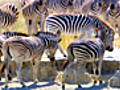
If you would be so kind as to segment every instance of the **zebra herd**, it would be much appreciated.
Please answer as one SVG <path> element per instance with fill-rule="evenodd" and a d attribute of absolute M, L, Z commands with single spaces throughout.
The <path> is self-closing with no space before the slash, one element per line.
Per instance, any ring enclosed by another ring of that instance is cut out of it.
<path fill-rule="evenodd" d="M 46 52 L 46 53 L 52 62 L 52 66 L 55 60 L 54 56 L 57 49 L 58 49 L 58 47 L 65 57 L 66 56 L 59 43 L 62 39 L 61 38 L 61 34 L 63 34 L 73 36 L 82 34 L 83 35 L 79 37 L 79 39 L 74 41 L 68 46 L 67 51 L 67 55 L 68 59 L 63 65 L 64 69 L 65 67 L 62 83 L 62 89 L 66 88 L 65 87 L 65 80 L 67 72 L 67 71 L 70 67 L 75 59 L 79 62 L 92 62 L 93 64 L 93 69 L 95 78 L 96 76 L 96 65 L 93 63 L 97 60 L 99 61 L 99 65 L 98 69 L 99 73 L 99 82 L 102 83 L 101 74 L 101 68 L 103 57 L 105 50 L 112 51 L 113 51 L 114 47 L 113 42 L 114 40 L 114 36 L 116 32 L 116 28 L 118 27 L 118 32 L 120 36 L 120 25 L 118 24 L 120 15 L 120 1 L 118 0 L 20 0 L 21 2 L 21 11 L 28 29 L 28 35 L 22 33 L 12 32 L 4 32 L 6 33 L 0 35 L 0 47 L 1 51 L 0 55 L 5 57 L 4 58 L 4 62 L 3 66 L 0 67 L 0 72 L 4 72 L 5 70 L 5 87 L 8 87 L 9 64 L 12 58 L 14 59 L 17 65 L 17 70 L 16 68 L 17 75 L 23 87 L 25 87 L 25 84 L 21 76 L 21 71 L 22 63 L 26 61 L 30 61 L 32 65 L 33 69 L 33 78 L 35 83 L 38 82 L 37 76 L 38 66 L 40 63 L 41 58 L 44 52 Z M 6 28 L 12 25 L 16 22 L 19 15 L 19 12 L 15 5 L 10 4 L 6 4 L 0 7 L 0 34 L 1 32 L 1 28 Z M 81 85 L 77 80 L 75 77 L 75 81 L 79 88 Z M 91 38 L 91 37 L 94 32 L 95 34 L 95 39 L 90 39 Z M 101 15 L 105 20 L 107 21 L 105 21 L 98 17 Z M 76 78 L 77 77 L 78 73 L 74 70 L 75 74 Z M 38 28 L 40 28 L 41 32 L 38 32 Z M 84 37 L 85 35 L 88 39 L 83 39 Z M 93 81 L 96 82 L 96 79 Z M 58 14 L 53 14 L 56 13 Z"/>

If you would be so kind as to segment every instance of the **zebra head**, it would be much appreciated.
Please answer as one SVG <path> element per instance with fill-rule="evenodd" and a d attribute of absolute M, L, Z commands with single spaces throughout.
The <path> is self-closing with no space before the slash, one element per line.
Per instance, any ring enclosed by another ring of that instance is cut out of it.
<path fill-rule="evenodd" d="M 102 0 L 94 0 L 91 4 L 90 9 L 91 7 L 91 12 L 96 15 L 100 15 L 102 11 Z"/>
<path fill-rule="evenodd" d="M 74 1 L 75 0 L 61 0 L 61 4 L 62 4 L 66 6 L 72 6 Z"/>
<path fill-rule="evenodd" d="M 111 0 L 110 10 L 111 9 L 115 9 L 116 5 L 116 4 L 118 0 Z"/>
<path fill-rule="evenodd" d="M 111 10 L 109 12 L 111 13 L 109 14 L 115 18 L 119 17 L 120 15 L 120 0 L 119 1 L 111 0 L 111 4 L 109 8 Z"/>
<path fill-rule="evenodd" d="M 38 37 L 44 39 L 45 43 L 46 43 L 47 47 L 45 51 L 46 54 L 50 60 L 51 61 L 55 61 L 55 57 L 54 56 L 58 48 L 58 44 L 61 40 L 61 38 L 55 34 L 48 32 L 39 32 L 35 35 Z"/>
<path fill-rule="evenodd" d="M 105 46 L 106 50 L 111 51 L 113 51 L 114 47 L 113 48 L 113 44 L 115 32 L 116 31 L 110 30 L 107 28 L 101 26 L 95 30 L 96 32 L 96 37 L 100 38 L 103 42 L 104 46 Z"/>

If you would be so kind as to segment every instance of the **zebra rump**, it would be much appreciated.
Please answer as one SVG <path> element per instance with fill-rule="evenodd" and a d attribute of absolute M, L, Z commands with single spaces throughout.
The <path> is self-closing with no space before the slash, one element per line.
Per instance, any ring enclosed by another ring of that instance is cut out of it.
<path fill-rule="evenodd" d="M 7 4 L 3 5 L 0 9 L 0 26 L 3 28 L 7 28 L 7 27 L 12 25 L 17 21 L 19 13 L 18 9 L 13 5 L 11 4 Z"/>

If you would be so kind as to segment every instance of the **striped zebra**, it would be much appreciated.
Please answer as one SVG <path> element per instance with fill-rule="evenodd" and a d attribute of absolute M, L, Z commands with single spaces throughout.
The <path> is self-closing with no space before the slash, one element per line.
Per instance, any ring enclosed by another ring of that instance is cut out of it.
<path fill-rule="evenodd" d="M 21 6 L 23 6 L 22 9 L 22 14 L 25 19 L 25 23 L 26 23 L 28 29 L 28 33 L 31 34 L 35 33 L 34 34 L 38 31 L 38 26 L 37 28 L 38 23 L 43 22 L 44 24 L 43 20 L 45 16 L 47 13 L 47 9 L 45 7 L 46 0 L 36 0 L 32 1 L 28 1 L 28 3 L 24 3 L 26 4 Z M 40 27 L 41 31 L 44 31 L 44 25 L 40 24 Z M 32 30 L 33 28 L 33 32 Z"/>
<path fill-rule="evenodd" d="M 12 25 L 17 21 L 19 12 L 15 6 L 11 4 L 6 4 L 0 7 L 0 35 L 1 33 L 1 28 L 7 28 Z"/>
<path fill-rule="evenodd" d="M 40 60 L 42 56 L 43 52 L 44 54 L 45 49 L 47 49 L 53 46 L 54 45 L 59 44 L 57 43 L 61 41 L 61 38 L 58 37 L 54 34 L 47 32 L 39 32 L 33 36 L 28 37 L 18 36 L 8 38 L 3 44 L 3 53 L 4 57 L 5 71 L 5 87 L 8 87 L 8 81 L 7 77 L 9 68 L 9 64 L 11 60 L 11 56 L 14 59 L 17 65 L 17 75 L 20 80 L 20 82 L 24 88 L 25 86 L 25 84 L 21 77 L 21 71 L 22 63 L 26 61 L 30 61 L 32 65 L 33 69 L 33 78 L 34 82 L 38 82 L 37 76 L 38 66 L 40 64 Z"/>
<path fill-rule="evenodd" d="M 73 9 L 73 4 L 75 0 L 47 0 L 46 5 L 47 10 L 48 9 L 49 14 L 56 12 L 59 13 L 63 13 L 72 12 L 74 8 Z"/>
<path fill-rule="evenodd" d="M 120 37 L 120 26 L 119 22 L 120 18 L 120 1 L 118 0 L 119 1 L 115 1 L 113 0 L 111 3 L 110 7 L 107 9 L 106 13 L 105 18 L 115 29 L 118 28 L 118 33 Z"/>
<path fill-rule="evenodd" d="M 7 38 L 8 39 L 10 37 L 17 36 L 21 36 L 28 37 L 28 35 L 23 33 L 13 32 L 6 31 L 8 32 L 4 32 L 1 36 L 0 34 L 0 60 L 3 55 L 2 50 L 3 44 Z M 4 74 L 4 69 L 5 67 L 3 63 L 0 67 L 0 73 L 3 74 Z M 8 74 L 8 80 L 11 80 L 12 78 L 10 74 Z M 0 81 L 1 79 L 1 74 L 0 76 Z M 2 64 L 1 60 L 0 61 Z"/>
<path fill-rule="evenodd" d="M 106 27 L 98 27 L 100 28 L 96 29 L 97 34 L 95 39 L 79 39 L 74 41 L 68 46 L 67 50 L 68 56 L 68 60 L 63 64 L 63 68 L 65 69 L 64 71 L 62 83 L 62 89 L 66 88 L 65 87 L 65 80 L 67 72 L 67 71 L 71 66 L 75 58 L 77 61 L 78 62 L 92 62 L 93 66 L 94 76 L 94 83 L 98 82 L 97 81 L 96 76 L 96 65 L 93 63 L 97 60 L 99 61 L 99 65 L 98 69 L 99 73 L 99 79 L 98 79 L 100 83 L 102 83 L 101 74 L 101 70 L 102 66 L 103 56 L 105 52 L 105 50 L 112 51 L 113 51 L 114 47 L 113 48 L 114 34 L 116 32 L 108 30 Z M 74 76 L 75 83 L 79 86 L 77 87 L 81 87 L 81 85 L 78 81 L 77 77 L 77 73 L 75 69 L 74 71 L 75 77 Z"/>
<path fill-rule="evenodd" d="M 79 37 L 82 38 L 83 38 L 86 34 L 87 38 L 91 38 L 92 33 L 95 32 L 94 30 L 99 27 L 102 26 L 106 27 L 109 31 L 113 30 L 114 32 L 114 28 L 109 25 L 109 24 L 98 17 L 94 15 L 86 15 L 88 16 L 81 14 L 77 15 L 67 14 L 56 14 L 58 15 L 53 15 L 48 17 L 46 20 L 46 27 L 49 32 L 55 33 L 59 36 L 61 36 L 61 34 L 69 35 L 73 36 L 78 34 L 82 34 L 83 35 Z M 63 53 L 64 57 L 65 55 L 59 43 L 59 47 L 60 51 Z"/>
<path fill-rule="evenodd" d="M 29 35 L 24 33 L 18 32 L 11 32 L 7 31 L 9 32 L 4 32 L 3 35 L 0 35 L 0 59 L 3 55 L 3 54 L 1 50 L 4 42 L 5 42 L 5 40 L 11 37 L 16 36 L 20 36 L 29 37 Z M 55 65 L 55 54 L 57 50 L 58 46 L 59 45 L 53 45 L 53 46 L 48 48 L 48 49 L 45 50 L 45 54 L 47 55 L 50 60 L 52 67 L 56 66 Z M 1 71 L 0 71 L 3 75 L 4 73 L 4 66 L 3 64 L 0 68 Z M 8 79 L 11 80 L 12 78 L 10 74 L 8 74 Z M 1 76 L 0 78 L 1 80 Z M 39 37 L 40 37 L 40 36 L 39 35 Z M 0 60 L 0 62 L 1 62 L 1 61 Z"/>
<path fill-rule="evenodd" d="M 102 8 L 102 0 L 85 0 L 85 4 L 84 2 L 82 6 L 81 5 L 81 10 L 80 8 L 76 8 L 79 9 L 76 11 L 79 11 L 80 9 L 81 13 L 83 14 L 87 14 L 85 15 L 89 14 L 93 14 L 99 16 L 101 14 Z M 75 0 L 78 1 L 82 1 L 80 0 Z M 77 4 L 73 5 L 76 6 L 76 5 Z M 79 3 L 78 6 L 80 5 Z"/>

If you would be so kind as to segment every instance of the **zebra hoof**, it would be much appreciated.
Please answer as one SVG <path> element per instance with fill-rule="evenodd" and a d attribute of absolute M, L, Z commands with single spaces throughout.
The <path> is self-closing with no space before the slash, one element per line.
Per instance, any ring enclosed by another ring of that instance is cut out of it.
<path fill-rule="evenodd" d="M 35 78 L 34 83 L 38 83 L 38 79 L 36 79 Z"/>
<path fill-rule="evenodd" d="M 62 85 L 62 90 L 65 90 L 65 85 Z"/>
<path fill-rule="evenodd" d="M 8 85 L 5 85 L 5 88 L 8 88 Z"/>
<path fill-rule="evenodd" d="M 26 87 L 25 83 L 23 86 L 22 84 L 22 87 Z"/>
<path fill-rule="evenodd" d="M 65 90 L 65 83 L 62 83 L 62 90 Z"/>
<path fill-rule="evenodd" d="M 64 57 L 66 57 L 68 56 L 64 54 Z"/>
<path fill-rule="evenodd" d="M 100 80 L 99 83 L 102 84 L 103 84 L 102 80 Z"/>
<path fill-rule="evenodd" d="M 96 82 L 98 81 L 94 80 L 94 84 L 98 83 Z"/>
<path fill-rule="evenodd" d="M 78 84 L 78 88 L 82 88 L 82 86 Z"/>
<path fill-rule="evenodd" d="M 8 80 L 12 80 L 12 78 L 8 73 Z"/>

